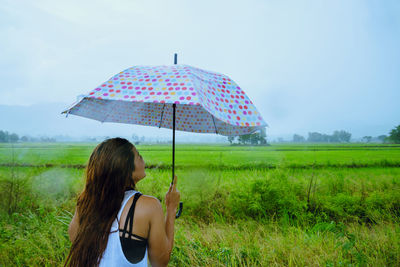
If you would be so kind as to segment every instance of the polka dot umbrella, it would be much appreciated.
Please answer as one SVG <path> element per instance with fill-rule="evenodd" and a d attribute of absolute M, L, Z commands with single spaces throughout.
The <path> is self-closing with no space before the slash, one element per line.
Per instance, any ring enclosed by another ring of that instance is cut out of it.
<path fill-rule="evenodd" d="M 252 102 L 241 88 L 231 79 L 227 76 L 219 73 L 204 70 L 186 65 L 176 65 L 176 53 L 174 66 L 134 66 L 118 73 L 91 91 L 75 104 L 63 113 L 76 115 L 89 118 L 103 122 L 111 122 L 143 125 L 173 129 L 173 157 L 172 161 L 173 177 L 174 172 L 175 130 L 202 133 L 214 133 L 227 136 L 235 136 L 253 133 L 267 125 Z"/>

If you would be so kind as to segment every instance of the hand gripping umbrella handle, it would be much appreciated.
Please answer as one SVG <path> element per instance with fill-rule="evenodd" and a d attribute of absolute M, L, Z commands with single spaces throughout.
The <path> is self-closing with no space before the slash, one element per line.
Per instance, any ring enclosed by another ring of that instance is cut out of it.
<path fill-rule="evenodd" d="M 183 208 L 183 202 L 180 202 L 179 205 L 179 209 L 177 213 L 175 218 L 179 218 L 181 215 Z"/>

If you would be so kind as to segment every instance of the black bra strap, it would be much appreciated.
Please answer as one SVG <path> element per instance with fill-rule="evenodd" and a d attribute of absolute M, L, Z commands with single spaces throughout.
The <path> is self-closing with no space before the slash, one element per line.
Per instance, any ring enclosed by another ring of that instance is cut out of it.
<path fill-rule="evenodd" d="M 128 233 L 129 237 L 128 235 L 129 239 L 132 234 L 133 236 L 132 232 L 133 222 L 135 206 L 138 199 L 142 194 L 140 192 L 136 192 L 138 193 L 135 193 L 133 201 L 131 206 L 129 210 L 127 215 L 122 233 L 122 237 L 125 237 L 125 234 Z M 129 233 L 127 230 L 128 220 L 130 226 Z"/>

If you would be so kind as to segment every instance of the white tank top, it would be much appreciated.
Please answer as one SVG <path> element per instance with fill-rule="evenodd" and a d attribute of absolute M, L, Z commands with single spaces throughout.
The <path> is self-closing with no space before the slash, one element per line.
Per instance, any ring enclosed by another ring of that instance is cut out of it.
<path fill-rule="evenodd" d="M 138 263 L 134 264 L 129 262 L 126 258 L 123 252 L 120 240 L 119 233 L 119 227 L 118 222 L 120 219 L 123 210 L 125 206 L 128 201 L 137 191 L 133 190 L 125 191 L 125 195 L 121 205 L 121 207 L 118 213 L 118 221 L 116 220 L 113 222 L 109 236 L 107 246 L 104 252 L 101 260 L 99 266 L 102 267 L 116 266 L 121 267 L 127 266 L 148 267 L 147 247 L 144 258 Z"/>

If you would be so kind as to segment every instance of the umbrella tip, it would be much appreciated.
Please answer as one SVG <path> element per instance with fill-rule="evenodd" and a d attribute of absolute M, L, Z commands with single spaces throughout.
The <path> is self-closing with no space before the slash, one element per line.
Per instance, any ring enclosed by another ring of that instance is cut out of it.
<path fill-rule="evenodd" d="M 174 53 L 174 63 L 176 66 L 177 62 L 177 53 Z"/>

